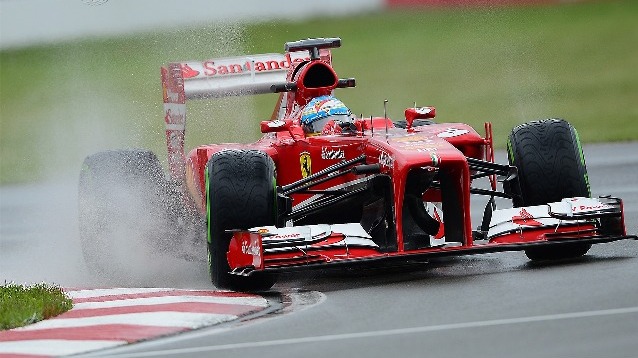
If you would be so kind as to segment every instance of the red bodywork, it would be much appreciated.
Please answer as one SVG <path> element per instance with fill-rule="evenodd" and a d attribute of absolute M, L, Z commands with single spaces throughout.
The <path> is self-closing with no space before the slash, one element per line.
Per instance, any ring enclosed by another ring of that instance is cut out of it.
<path fill-rule="evenodd" d="M 359 118 L 355 119 L 356 133 L 306 136 L 300 124 L 301 108 L 313 97 L 332 93 L 338 87 L 352 87 L 355 80 L 339 80 L 331 66 L 332 59 L 328 49 L 320 49 L 320 58 L 312 59 L 298 52 L 266 55 L 201 62 L 173 63 L 162 69 L 168 154 L 171 177 L 175 181 L 183 183 L 195 207 L 205 216 L 206 210 L 205 166 L 213 154 L 226 149 L 255 149 L 267 153 L 275 163 L 279 188 L 332 168 L 336 164 L 364 157 L 359 164 L 375 167 L 374 173 L 351 171 L 317 184 L 313 189 L 322 190 L 340 188 L 365 179 L 372 175 L 390 179 L 391 213 L 387 221 L 394 227 L 387 230 L 394 243 L 376 247 L 360 244 L 333 245 L 348 236 L 335 229 L 319 238 L 314 238 L 301 245 L 292 244 L 284 250 L 269 250 L 267 230 L 239 231 L 234 234 L 228 253 L 230 268 L 240 274 L 246 274 L 256 270 L 275 270 L 331 264 L 469 254 L 519 249 L 556 240 L 602 242 L 625 235 L 622 215 L 616 231 L 602 237 L 595 226 L 582 221 L 557 228 L 537 227 L 519 219 L 520 230 L 482 238 L 480 245 L 475 242 L 470 215 L 470 200 L 472 177 L 482 166 L 494 162 L 491 124 L 486 123 L 484 137 L 467 124 L 453 123 L 418 125 L 417 118 L 432 118 L 435 112 L 433 107 L 406 110 L 406 128 L 396 127 L 394 122 L 384 117 Z M 184 151 L 185 105 L 187 98 L 203 98 L 250 93 L 266 93 L 272 90 L 281 92 L 270 122 L 262 124 L 263 137 L 253 144 L 213 144 L 199 146 L 186 155 Z M 443 214 L 443 221 L 438 212 L 433 217 L 442 224 L 432 239 L 446 238 L 442 245 L 416 245 L 406 239 L 404 217 L 406 189 L 412 171 L 420 171 L 425 178 L 429 172 L 436 175 L 435 184 L 422 193 L 423 201 L 436 204 Z M 293 208 L 302 206 L 313 199 L 313 193 L 291 194 Z M 210 85 L 215 79 L 232 80 L 233 76 L 251 79 L 217 87 Z M 496 173 L 487 171 L 483 177 L 489 177 L 492 190 L 496 190 Z M 261 75 L 278 73 L 277 80 L 260 79 Z M 321 72 L 321 81 L 307 79 Z M 608 204 L 621 211 L 622 202 Z M 310 220 L 306 225 L 321 224 Z M 291 239 L 302 234 L 290 233 Z M 472 158 L 480 164 L 470 164 Z"/>

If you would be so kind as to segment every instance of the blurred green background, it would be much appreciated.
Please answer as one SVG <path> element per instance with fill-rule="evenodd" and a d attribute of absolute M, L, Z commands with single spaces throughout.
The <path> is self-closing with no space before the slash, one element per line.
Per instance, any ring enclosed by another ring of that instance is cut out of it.
<path fill-rule="evenodd" d="M 149 148 L 165 158 L 165 142 L 159 67 L 169 62 L 254 53 L 283 52 L 283 42 L 312 37 L 342 37 L 342 47 L 333 51 L 334 68 L 341 77 L 356 77 L 357 88 L 338 90 L 337 94 L 357 115 L 383 115 L 383 99 L 389 99 L 389 115 L 399 120 L 405 107 L 414 105 L 436 105 L 439 122 L 467 122 L 482 132 L 483 121 L 493 121 L 497 146 L 503 147 L 507 135 L 513 126 L 533 119 L 562 117 L 574 123 L 583 142 L 638 140 L 638 1 L 593 1 L 552 6 L 401 10 L 363 14 L 354 17 L 324 18 L 305 21 L 281 21 L 258 24 L 219 24 L 126 37 L 88 40 L 77 42 L 0 51 L 0 184 L 28 182 L 56 177 L 77 176 L 83 157 L 99 150 L 127 147 Z M 187 149 L 203 143 L 255 141 L 260 135 L 258 121 L 269 117 L 276 99 L 276 94 L 188 102 Z"/>

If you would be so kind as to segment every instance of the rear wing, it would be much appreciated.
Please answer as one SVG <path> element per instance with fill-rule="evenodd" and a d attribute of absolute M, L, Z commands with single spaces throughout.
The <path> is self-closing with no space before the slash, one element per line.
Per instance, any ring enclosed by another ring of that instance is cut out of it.
<path fill-rule="evenodd" d="M 172 179 L 180 181 L 184 178 L 185 163 L 184 140 L 186 117 L 186 99 L 202 99 L 253 94 L 272 93 L 273 86 L 285 84 L 288 70 L 302 62 L 310 60 L 309 54 L 304 51 L 281 54 L 272 53 L 221 58 L 202 61 L 175 62 L 161 68 L 161 73 L 169 168 Z M 329 49 L 321 49 L 320 54 L 323 61 L 331 65 L 331 54 Z M 281 109 L 275 108 L 277 115 L 282 113 Z M 279 103 L 286 103 L 280 99 Z"/>

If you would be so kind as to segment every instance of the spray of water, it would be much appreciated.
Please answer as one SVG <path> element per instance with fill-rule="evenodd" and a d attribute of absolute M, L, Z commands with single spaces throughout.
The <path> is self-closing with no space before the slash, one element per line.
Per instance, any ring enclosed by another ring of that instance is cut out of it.
<path fill-rule="evenodd" d="M 106 84 L 87 84 L 84 68 L 72 68 L 62 82 L 56 83 L 55 88 L 59 95 L 53 106 L 47 110 L 50 120 L 42 122 L 30 139 L 44 146 L 26 154 L 41 163 L 44 171 L 52 173 L 48 179 L 37 184 L 0 187 L 2 202 L 0 253 L 0 280 L 26 283 L 44 281 L 53 282 L 69 287 L 126 286 L 185 287 L 210 288 L 205 259 L 205 233 L 201 218 L 186 213 L 182 199 L 173 194 L 175 187 L 165 180 L 162 168 L 155 172 L 162 179 L 154 185 L 147 185 L 153 173 L 136 177 L 122 174 L 123 167 L 147 169 L 146 159 L 123 160 L 117 168 L 110 163 L 91 162 L 93 176 L 91 189 L 105 194 L 95 207 L 81 210 L 90 219 L 79 222 L 78 202 L 86 201 L 86 195 L 78 197 L 78 176 L 85 156 L 106 150 L 138 147 L 152 136 L 159 142 L 151 148 L 161 160 L 156 164 L 166 166 L 159 75 L 158 62 L 156 81 L 138 85 L 158 87 L 157 103 L 135 103 Z M 189 105 L 187 128 L 187 149 L 206 142 L 245 141 L 254 135 L 253 124 L 255 116 L 251 98 L 239 97 Z M 243 53 L 242 26 L 235 24 L 209 26 L 196 40 L 202 48 L 211 48 L 210 57 L 230 56 Z M 154 120 L 115 120 L 141 111 Z M 190 60 L 179 53 L 171 53 L 173 61 Z M 174 40 L 179 41 L 183 33 L 177 32 Z M 83 239 L 102 241 L 82 243 Z M 188 137 L 193 132 L 195 139 Z"/>

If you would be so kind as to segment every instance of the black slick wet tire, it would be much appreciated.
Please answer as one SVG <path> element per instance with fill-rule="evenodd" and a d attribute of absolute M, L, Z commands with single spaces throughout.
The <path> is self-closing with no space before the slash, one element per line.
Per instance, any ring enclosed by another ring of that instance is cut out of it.
<path fill-rule="evenodd" d="M 573 126 L 563 119 L 545 119 L 526 123 L 515 127 L 509 135 L 507 145 L 509 162 L 518 169 L 518 184 L 520 188 L 520 197 L 514 199 L 514 207 L 540 205 L 552 202 L 557 202 L 569 197 L 591 197 L 586 165 L 584 157 L 577 133 Z M 554 244 L 536 248 L 531 248 L 525 251 L 528 258 L 534 261 L 553 260 L 579 257 L 585 255 L 592 244 Z"/>
<path fill-rule="evenodd" d="M 261 291 L 270 289 L 274 284 L 276 279 L 274 275 L 257 272 L 249 276 L 242 276 L 231 274 L 227 258 L 227 254 L 232 235 L 225 231 L 235 229 L 247 229 L 258 226 L 274 225 L 276 219 L 275 196 L 275 166 L 273 161 L 266 153 L 255 150 L 224 150 L 211 156 L 206 167 L 206 198 L 207 204 L 208 262 L 211 281 L 217 288 L 241 291 Z"/>

